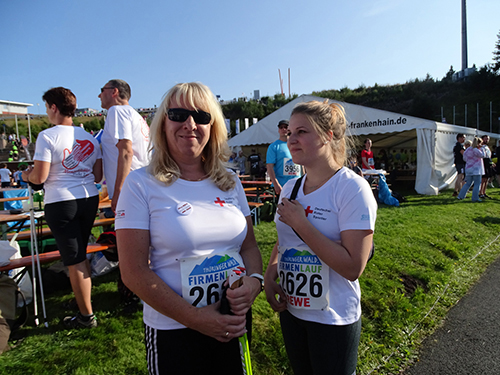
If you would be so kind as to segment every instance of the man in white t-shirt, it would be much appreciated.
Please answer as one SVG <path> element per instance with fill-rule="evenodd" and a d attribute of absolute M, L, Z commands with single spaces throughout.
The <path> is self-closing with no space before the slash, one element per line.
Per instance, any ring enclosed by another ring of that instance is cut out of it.
<path fill-rule="evenodd" d="M 109 196 L 112 201 L 111 209 L 115 211 L 120 192 L 124 181 L 130 171 L 140 168 L 149 164 L 149 155 L 148 151 L 149 139 L 149 126 L 139 113 L 128 104 L 132 93 L 130 87 L 124 80 L 114 79 L 106 83 L 98 96 L 101 100 L 101 107 L 108 110 L 105 124 L 101 140 L 103 155 L 104 174 L 106 181 Z"/>
<path fill-rule="evenodd" d="M 10 177 L 11 175 L 11 171 L 7 168 L 7 164 L 3 164 L 1 169 L 0 170 L 1 188 L 10 187 L 11 181 Z"/>

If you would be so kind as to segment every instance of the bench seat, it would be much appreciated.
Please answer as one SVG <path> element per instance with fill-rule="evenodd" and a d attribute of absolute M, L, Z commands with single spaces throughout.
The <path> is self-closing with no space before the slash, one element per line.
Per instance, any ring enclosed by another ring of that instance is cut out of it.
<path fill-rule="evenodd" d="M 0 268 L 0 272 L 8 271 L 14 269 L 24 267 L 31 266 L 32 262 L 32 256 L 26 256 L 18 259 L 11 260 L 9 264 Z M 53 252 L 41 253 L 39 255 L 39 263 L 43 264 L 55 261 L 61 258 L 59 251 L 51 251 Z M 87 254 L 107 250 L 116 247 L 113 245 L 88 244 L 87 249 Z M 36 263 L 36 256 L 35 261 Z"/>

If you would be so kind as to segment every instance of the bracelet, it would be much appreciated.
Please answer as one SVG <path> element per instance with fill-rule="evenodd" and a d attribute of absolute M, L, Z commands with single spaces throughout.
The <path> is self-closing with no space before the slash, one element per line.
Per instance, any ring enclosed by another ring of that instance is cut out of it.
<path fill-rule="evenodd" d="M 261 274 L 257 273 L 254 273 L 248 276 L 251 277 L 255 278 L 259 280 L 261 284 L 261 293 L 264 289 L 264 278 Z"/>

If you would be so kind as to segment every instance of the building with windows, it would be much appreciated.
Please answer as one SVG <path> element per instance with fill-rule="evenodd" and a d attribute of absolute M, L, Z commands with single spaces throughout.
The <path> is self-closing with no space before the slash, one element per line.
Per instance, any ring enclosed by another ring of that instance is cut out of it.
<path fill-rule="evenodd" d="M 28 107 L 34 106 L 33 105 L 33 104 L 17 102 L 2 100 L 0 100 L 0 116 L 28 115 Z"/>
<path fill-rule="evenodd" d="M 77 108 L 75 112 L 75 116 L 94 116 L 100 113 L 99 111 L 91 108 Z"/>

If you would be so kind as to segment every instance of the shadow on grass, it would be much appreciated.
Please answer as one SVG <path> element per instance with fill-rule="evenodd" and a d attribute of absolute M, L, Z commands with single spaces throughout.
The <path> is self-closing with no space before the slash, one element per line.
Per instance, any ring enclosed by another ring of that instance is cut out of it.
<path fill-rule="evenodd" d="M 41 298 L 38 294 L 38 315 L 39 325 L 36 327 L 34 312 L 34 301 L 28 305 L 28 320 L 25 326 L 12 334 L 12 341 L 22 340 L 27 337 L 34 336 L 52 335 L 57 332 L 65 331 L 70 332 L 62 325 L 62 319 L 67 316 L 72 316 L 77 313 L 78 309 L 70 288 L 61 288 L 58 290 L 45 290 L 45 303 L 48 328 L 44 326 Z M 124 316 L 133 316 L 123 311 L 124 305 L 117 290 L 117 282 L 120 272 L 116 269 L 107 274 L 92 279 L 92 305 L 99 322 L 105 323 L 106 318 Z"/>
<path fill-rule="evenodd" d="M 483 224 L 488 226 L 491 225 L 496 225 L 500 224 L 500 217 L 496 217 L 486 216 L 484 217 L 478 217 L 473 219 L 474 222 Z"/>

